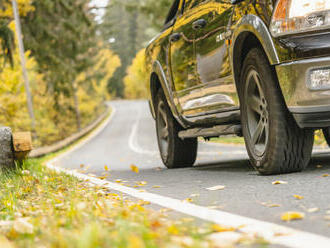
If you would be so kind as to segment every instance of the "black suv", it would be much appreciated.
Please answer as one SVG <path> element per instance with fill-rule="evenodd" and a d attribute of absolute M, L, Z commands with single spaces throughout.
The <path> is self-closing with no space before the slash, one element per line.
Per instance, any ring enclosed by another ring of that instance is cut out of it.
<path fill-rule="evenodd" d="M 156 121 L 159 147 L 164 164 L 169 168 L 192 167 L 196 159 L 198 137 L 209 138 L 232 134 L 243 135 L 252 165 L 262 174 L 272 174 L 302 171 L 309 163 L 312 151 L 315 129 L 322 129 L 329 140 L 330 112 L 330 0 L 175 0 L 171 8 L 162 32 L 152 40 L 146 50 L 147 69 L 150 76 L 150 106 Z"/>

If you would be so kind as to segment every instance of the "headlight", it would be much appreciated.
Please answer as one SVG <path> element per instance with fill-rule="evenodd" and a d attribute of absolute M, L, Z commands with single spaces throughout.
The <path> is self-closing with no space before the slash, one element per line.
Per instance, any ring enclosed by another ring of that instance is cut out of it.
<path fill-rule="evenodd" d="M 270 28 L 272 35 L 276 37 L 289 34 L 299 33 L 330 28 L 330 0 L 279 0 L 276 6 L 272 19 Z"/>

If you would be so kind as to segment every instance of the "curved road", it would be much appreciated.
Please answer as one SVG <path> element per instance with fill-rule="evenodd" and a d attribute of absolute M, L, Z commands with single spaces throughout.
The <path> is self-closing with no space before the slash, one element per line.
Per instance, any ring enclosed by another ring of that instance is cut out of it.
<path fill-rule="evenodd" d="M 113 181 L 121 179 L 131 186 L 142 180 L 148 183 L 144 188 L 149 192 L 182 200 L 192 198 L 194 203 L 203 206 L 211 206 L 232 213 L 265 221 L 288 226 L 297 229 L 330 237 L 330 177 L 325 177 L 330 171 L 330 150 L 315 152 L 310 167 L 302 173 L 277 176 L 260 176 L 253 169 L 249 167 L 248 158 L 244 147 L 206 143 L 200 142 L 197 165 L 193 168 L 170 170 L 165 169 L 161 162 L 159 157 L 155 133 L 154 122 L 150 114 L 146 101 L 114 101 L 109 103 L 116 110 L 110 123 L 95 137 L 83 146 L 56 162 L 55 165 L 66 168 L 75 169 L 80 169 L 80 165 L 90 166 L 88 172 L 98 175 L 104 174 L 104 164 L 111 168 L 111 175 L 108 180 Z M 307 213 L 304 220 L 287 223 L 281 222 L 281 214 L 287 211 L 299 211 Z M 209 191 L 205 189 L 216 185 L 226 185 L 225 191 Z M 130 167 L 134 163 L 141 171 L 137 174 L 132 172 Z M 277 180 L 286 181 L 288 184 L 272 185 L 272 182 Z M 301 200 L 295 199 L 293 195 L 300 195 L 305 198 Z M 275 204 L 279 207 L 270 207 Z"/>

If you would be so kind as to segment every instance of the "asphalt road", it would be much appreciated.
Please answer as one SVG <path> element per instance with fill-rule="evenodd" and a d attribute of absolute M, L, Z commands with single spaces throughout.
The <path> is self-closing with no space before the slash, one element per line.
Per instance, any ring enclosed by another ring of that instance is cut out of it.
<path fill-rule="evenodd" d="M 330 177 L 324 177 L 325 174 L 330 174 L 330 150 L 315 152 L 309 168 L 305 172 L 278 176 L 261 176 L 249 166 L 247 153 L 244 146 L 236 146 L 215 144 L 200 142 L 197 164 L 194 168 L 170 170 L 165 169 L 159 157 L 155 133 L 154 122 L 150 114 L 146 101 L 115 101 L 110 103 L 116 110 L 111 121 L 103 131 L 82 147 L 58 161 L 55 165 L 72 169 L 80 169 L 80 165 L 90 166 L 88 172 L 98 175 L 104 174 L 104 165 L 108 166 L 111 170 L 110 182 L 120 179 L 130 186 L 142 181 L 147 181 L 147 186 L 141 187 L 149 192 L 182 200 L 192 198 L 194 203 L 202 206 L 213 207 L 235 214 L 292 227 L 297 229 L 330 237 Z M 286 223 L 281 221 L 281 214 L 287 211 L 296 211 L 305 212 L 306 216 L 303 220 Z M 205 189 L 217 185 L 227 186 L 224 191 L 209 191 Z M 137 175 L 130 168 L 133 163 L 141 170 Z M 272 182 L 277 180 L 286 181 L 288 184 L 272 185 Z M 295 199 L 293 195 L 300 195 L 305 198 L 301 200 Z M 273 204 L 278 204 L 280 207 L 269 207 Z"/>

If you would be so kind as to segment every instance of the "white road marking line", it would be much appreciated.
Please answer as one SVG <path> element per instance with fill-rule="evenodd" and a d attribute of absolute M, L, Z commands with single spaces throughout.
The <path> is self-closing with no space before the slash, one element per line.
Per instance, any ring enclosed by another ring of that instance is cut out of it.
<path fill-rule="evenodd" d="M 136 198 L 144 200 L 160 206 L 166 208 L 207 221 L 226 226 L 235 227 L 241 231 L 248 234 L 256 234 L 271 243 L 293 248 L 309 248 L 313 247 L 322 248 L 326 248 L 330 247 L 330 240 L 329 238 L 314 234 L 297 230 L 283 226 L 242 216 L 229 213 L 223 211 L 215 210 L 171 198 L 151 193 L 143 192 L 116 183 L 108 182 L 79 173 L 61 168 L 56 167 L 52 165 L 52 162 L 47 163 L 47 167 L 53 170 L 74 176 L 82 180 L 86 180 L 92 184 L 104 187 L 110 190 L 118 191 Z"/>
<path fill-rule="evenodd" d="M 135 122 L 132 127 L 128 142 L 129 148 L 134 152 L 140 154 L 154 156 L 160 157 L 158 151 L 152 151 L 144 149 L 141 147 L 139 145 L 137 141 L 137 132 L 139 127 L 139 123 L 141 118 L 142 112 L 142 108 L 139 108 L 139 109 L 136 121 Z"/>
<path fill-rule="evenodd" d="M 156 151 L 143 148 L 139 145 L 137 132 L 138 132 L 140 122 L 142 114 L 142 107 L 140 107 L 137 116 L 136 120 L 132 127 L 128 142 L 129 146 L 130 149 L 134 152 L 139 154 L 153 156 L 159 158 L 160 158 L 159 152 L 158 150 Z M 202 151 L 198 152 L 198 155 L 204 156 L 208 156 L 225 155 L 245 155 L 248 153 L 245 151 L 239 151 L 221 152 L 221 150 L 218 151 L 220 152 L 212 151 Z M 219 146 L 220 144 L 216 145 Z"/>

